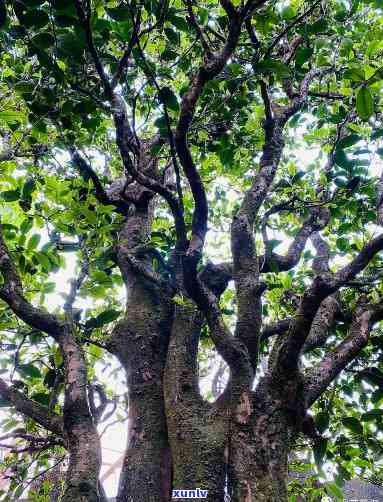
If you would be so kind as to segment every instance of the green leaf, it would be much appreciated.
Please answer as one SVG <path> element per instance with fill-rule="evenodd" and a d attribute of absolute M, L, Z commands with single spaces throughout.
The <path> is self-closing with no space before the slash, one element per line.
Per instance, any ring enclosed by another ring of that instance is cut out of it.
<path fill-rule="evenodd" d="M 165 61 L 171 61 L 177 58 L 178 54 L 176 51 L 171 49 L 167 46 L 161 55 L 161 59 Z"/>
<path fill-rule="evenodd" d="M 17 370 L 23 374 L 29 377 L 34 378 L 39 378 L 41 377 L 41 373 L 39 369 L 35 366 L 32 364 L 21 364 L 17 366 Z"/>
<path fill-rule="evenodd" d="M 343 237 L 341 237 L 337 239 L 336 243 L 337 247 L 340 251 L 345 252 L 349 251 L 350 247 L 350 244 L 348 239 Z"/>
<path fill-rule="evenodd" d="M 175 45 L 179 45 L 180 39 L 179 33 L 174 30 L 171 28 L 165 28 L 164 31 L 165 34 L 168 39 L 171 43 Z"/>
<path fill-rule="evenodd" d="M 54 385 L 56 380 L 56 370 L 52 369 L 49 369 L 44 378 L 44 385 L 48 388 L 53 388 Z"/>
<path fill-rule="evenodd" d="M 255 64 L 254 66 L 254 70 L 262 74 L 274 74 L 280 77 L 286 77 L 290 75 L 290 70 L 288 66 L 284 64 L 277 60 L 268 59 L 270 60 L 264 60 Z"/>
<path fill-rule="evenodd" d="M 1 198 L 5 201 L 7 202 L 11 202 L 19 200 L 20 196 L 20 192 L 17 188 L 17 190 L 11 190 L 5 191 L 0 193 Z"/>
<path fill-rule="evenodd" d="M 33 27 L 37 29 L 41 28 L 45 26 L 49 23 L 49 18 L 48 14 L 44 11 L 40 10 L 30 10 L 23 15 L 23 22 L 25 26 L 25 27 L 30 28 L 28 27 Z"/>
<path fill-rule="evenodd" d="M 344 499 L 343 490 L 342 492 L 341 488 L 336 485 L 337 484 L 333 482 L 329 482 L 326 486 L 326 490 L 330 496 L 331 495 L 336 498 L 335 499 L 339 501 L 343 501 Z"/>
<path fill-rule="evenodd" d="M 23 113 L 12 110 L 2 110 L 4 111 L 0 111 L 0 121 L 2 120 L 8 124 L 13 124 L 18 123 L 22 121 L 24 117 Z"/>
<path fill-rule="evenodd" d="M 327 439 L 322 437 L 322 438 L 315 442 L 315 444 L 313 448 L 313 452 L 315 461 L 319 469 L 321 468 L 323 461 L 323 459 L 326 453 L 328 440 Z"/>
<path fill-rule="evenodd" d="M 179 106 L 178 101 L 175 95 L 172 90 L 168 87 L 163 87 L 160 92 L 160 98 L 167 108 L 174 111 L 178 111 L 179 110 Z"/>
<path fill-rule="evenodd" d="M 283 19 L 288 20 L 293 19 L 296 14 L 296 13 L 295 9 L 291 6 L 287 6 L 282 9 L 281 16 Z"/>
<path fill-rule="evenodd" d="M 381 388 L 383 388 L 383 373 L 377 368 L 371 368 L 368 370 L 360 372 L 359 377 L 364 380 L 370 383 L 371 384 L 376 385 Z"/>
<path fill-rule="evenodd" d="M 114 8 L 106 9 L 106 10 L 108 14 L 113 20 L 118 21 L 131 21 L 131 15 L 128 8 L 126 7 L 121 7 L 119 8 Z"/>
<path fill-rule="evenodd" d="M 36 183 L 35 180 L 31 179 L 30 179 L 26 181 L 22 189 L 22 198 L 25 199 L 29 199 L 31 196 L 36 187 Z"/>
<path fill-rule="evenodd" d="M 35 254 L 36 257 L 42 266 L 46 271 L 49 271 L 52 267 L 52 265 L 49 259 L 44 253 L 40 252 L 39 252 Z"/>
<path fill-rule="evenodd" d="M 183 17 L 173 15 L 169 18 L 171 23 L 177 28 L 182 31 L 187 32 L 189 31 L 190 27 L 189 25 Z"/>
<path fill-rule="evenodd" d="M 312 48 L 308 48 L 302 47 L 304 48 L 299 48 L 296 53 L 295 60 L 295 61 L 298 66 L 302 66 L 305 62 L 309 61 L 312 56 L 314 52 Z"/>
<path fill-rule="evenodd" d="M 319 412 L 315 417 L 315 424 L 319 432 L 319 433 L 323 433 L 328 427 L 329 426 L 330 418 L 329 414 L 326 412 Z"/>
<path fill-rule="evenodd" d="M 38 245 L 41 239 L 41 235 L 37 234 L 33 234 L 29 240 L 27 244 L 27 248 L 28 250 L 32 250 L 36 248 Z"/>
<path fill-rule="evenodd" d="M 359 116 L 362 120 L 368 120 L 374 112 L 374 102 L 372 94 L 368 87 L 363 86 L 358 90 L 356 97 L 356 109 Z"/>
<path fill-rule="evenodd" d="M 54 362 L 56 368 L 59 368 L 63 363 L 63 359 L 61 351 L 58 347 L 54 354 L 53 358 Z"/>
<path fill-rule="evenodd" d="M 117 311 L 113 309 L 111 309 L 103 312 L 98 315 L 94 318 L 92 318 L 86 322 L 86 327 L 91 328 L 98 328 L 115 320 L 119 317 L 121 311 Z"/>
<path fill-rule="evenodd" d="M 343 425 L 352 432 L 356 434 L 361 435 L 363 434 L 363 427 L 359 421 L 354 417 L 346 417 L 342 419 L 342 421 Z"/>
<path fill-rule="evenodd" d="M 346 154 L 342 149 L 338 148 L 337 148 L 334 155 L 334 159 L 336 163 L 337 164 L 347 170 L 353 165 L 351 161 L 348 158 Z"/>
<path fill-rule="evenodd" d="M 364 70 L 360 68 L 350 67 L 349 69 L 345 71 L 344 76 L 345 78 L 353 81 L 358 82 L 364 81 L 365 77 Z"/>
<path fill-rule="evenodd" d="M 312 24 L 307 26 L 308 33 L 315 34 L 326 31 L 328 29 L 328 25 L 326 20 L 325 19 L 321 19 Z"/>
<path fill-rule="evenodd" d="M 383 399 L 383 390 L 377 389 L 378 390 L 374 391 L 371 397 L 371 401 L 374 403 L 376 403 L 382 399 Z"/>
<path fill-rule="evenodd" d="M 182 295 L 181 295 L 178 294 L 173 297 L 173 302 L 179 305 L 184 305 L 185 303 L 185 301 Z"/>
<path fill-rule="evenodd" d="M 50 47 L 54 45 L 55 41 L 54 37 L 49 33 L 47 32 L 43 32 L 45 33 L 40 33 L 34 36 L 31 40 L 34 45 L 40 48 L 45 49 Z"/>
<path fill-rule="evenodd" d="M 383 129 L 377 129 L 379 130 L 375 130 L 371 135 L 371 139 L 375 140 L 376 139 L 383 137 Z"/>
<path fill-rule="evenodd" d="M 364 413 L 361 417 L 361 421 L 371 421 L 382 418 L 383 416 L 383 410 L 378 409 L 374 409 Z"/>
<path fill-rule="evenodd" d="M 362 139 L 361 136 L 360 136 L 356 134 L 351 134 L 347 136 L 346 136 L 337 143 L 337 148 L 344 149 L 342 148 L 346 148 L 352 146 L 358 142 Z"/>
<path fill-rule="evenodd" d="M 162 116 L 155 120 L 154 124 L 159 130 L 161 136 L 163 137 L 167 137 L 168 135 L 168 131 L 167 124 L 166 120 L 164 116 Z"/>
<path fill-rule="evenodd" d="M 28 218 L 24 220 L 20 226 L 20 231 L 21 229 L 22 234 L 26 234 L 32 229 L 33 225 L 33 218 Z"/>
<path fill-rule="evenodd" d="M 84 39 L 77 36 L 73 33 L 66 33 L 58 38 L 58 48 L 68 56 L 77 57 L 77 58 L 83 54 L 86 45 Z"/>
<path fill-rule="evenodd" d="M 50 397 L 49 394 L 43 393 L 39 392 L 41 393 L 36 393 L 31 395 L 31 399 L 45 406 L 48 406 L 50 401 Z"/>

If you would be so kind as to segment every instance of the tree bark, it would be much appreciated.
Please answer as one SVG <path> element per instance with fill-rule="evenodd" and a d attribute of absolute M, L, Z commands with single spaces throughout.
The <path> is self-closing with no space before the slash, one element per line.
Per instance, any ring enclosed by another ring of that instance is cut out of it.
<path fill-rule="evenodd" d="M 234 411 L 232 420 L 230 444 L 230 488 L 233 502 L 283 502 L 287 500 L 287 471 L 288 455 L 301 428 L 305 415 L 300 375 L 297 374 L 292 378 L 283 382 L 274 380 L 268 376 L 261 379 L 254 393 L 244 392 L 240 404 Z"/>
<path fill-rule="evenodd" d="M 66 332 L 60 341 L 60 347 L 63 355 L 66 378 L 64 409 L 63 413 L 65 434 L 70 455 L 64 495 L 61 501 L 66 502 L 75 501 L 84 502 L 99 502 L 98 480 L 101 464 L 101 449 L 99 436 L 90 411 L 87 396 L 87 372 L 83 352 L 70 334 Z"/>
<path fill-rule="evenodd" d="M 167 436 L 167 426 L 164 407 L 163 388 L 163 375 L 169 338 L 173 307 L 171 302 L 158 285 L 136 273 L 127 258 L 136 249 L 139 244 L 145 241 L 150 230 L 150 209 L 147 207 L 128 219 L 121 233 L 118 249 L 118 261 L 126 284 L 127 292 L 126 317 L 116 326 L 109 347 L 110 351 L 116 355 L 126 371 L 128 394 L 128 442 L 121 474 L 117 498 L 117 502 L 164 502 L 169 500 L 171 491 L 171 467 L 170 452 Z"/>
<path fill-rule="evenodd" d="M 200 332 L 202 324 L 202 317 L 191 301 L 184 305 L 177 305 L 170 340 L 165 375 L 165 396 L 166 414 L 173 466 L 173 490 L 192 490 L 198 488 L 208 491 L 208 501 L 222 500 L 227 468 L 225 457 L 228 434 L 228 417 L 217 406 L 213 406 L 203 400 L 199 394 L 198 381 L 197 355 Z"/>

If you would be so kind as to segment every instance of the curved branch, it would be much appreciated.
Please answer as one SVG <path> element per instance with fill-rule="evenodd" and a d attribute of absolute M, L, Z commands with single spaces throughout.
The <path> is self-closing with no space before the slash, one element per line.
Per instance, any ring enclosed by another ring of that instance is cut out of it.
<path fill-rule="evenodd" d="M 183 261 L 183 267 L 185 287 L 192 298 L 198 295 L 198 287 L 196 283 L 197 265 L 201 257 L 207 230 L 208 210 L 208 204 L 204 185 L 200 175 L 194 163 L 187 141 L 187 134 L 194 116 L 197 103 L 206 83 L 214 78 L 222 71 L 237 45 L 243 20 L 230 1 L 221 1 L 222 6 L 228 14 L 229 32 L 227 40 L 222 50 L 218 54 L 207 57 L 206 63 L 202 65 L 192 79 L 188 90 L 183 97 L 181 104 L 181 108 L 175 133 L 175 143 L 179 159 L 191 189 L 195 205 L 192 222 L 192 234 L 186 255 Z"/>
<path fill-rule="evenodd" d="M 308 239 L 316 232 L 324 227 L 328 221 L 327 217 L 315 211 L 311 215 L 303 224 L 292 242 L 289 246 L 286 255 L 279 255 L 275 253 L 267 253 L 259 258 L 261 264 L 260 268 L 260 272 L 265 273 L 275 271 L 287 271 L 293 268 L 298 264 Z"/>
<path fill-rule="evenodd" d="M 104 188 L 98 176 L 91 166 L 90 166 L 73 146 L 69 146 L 69 150 L 73 164 L 78 168 L 80 174 L 86 179 L 91 179 L 95 188 L 95 193 L 97 200 L 101 203 L 105 205 L 112 205 L 116 206 L 118 212 L 125 215 L 129 208 L 129 204 L 128 204 L 122 200 L 115 200 L 110 198 Z"/>
<path fill-rule="evenodd" d="M 268 325 L 264 327 L 261 333 L 260 340 L 264 341 L 273 336 L 277 335 L 281 335 L 287 332 L 291 323 L 293 318 L 286 318 L 288 319 L 283 319 L 272 324 Z"/>
<path fill-rule="evenodd" d="M 377 196 L 376 202 L 377 216 L 377 222 L 379 225 L 383 225 L 383 170 L 382 173 L 377 184 L 377 190 L 376 188 Z"/>
<path fill-rule="evenodd" d="M 55 413 L 49 412 L 48 408 L 30 399 L 26 396 L 12 387 L 13 386 L 8 386 L 4 380 L 0 378 L 0 394 L 3 399 L 10 401 L 17 411 L 32 419 L 46 429 L 59 436 L 64 438 L 64 429 L 63 418 Z"/>
<path fill-rule="evenodd" d="M 295 371 L 297 368 L 298 360 L 302 349 L 310 332 L 313 321 L 323 300 L 353 279 L 360 272 L 368 265 L 377 252 L 383 250 L 383 234 L 370 240 L 358 254 L 350 263 L 334 274 L 324 273 L 317 275 L 310 287 L 308 287 L 302 296 L 298 312 L 290 326 L 286 339 L 280 346 L 274 367 L 274 371 L 278 373 L 281 371 Z"/>
<path fill-rule="evenodd" d="M 339 288 L 343 284 L 348 282 L 354 279 L 363 269 L 367 267 L 370 262 L 374 257 L 377 253 L 383 250 L 383 234 L 380 235 L 370 240 L 350 263 L 338 271 L 335 275 L 335 287 Z"/>
<path fill-rule="evenodd" d="M 0 224 L 0 272 L 5 282 L 0 287 L 0 298 L 7 303 L 16 316 L 30 326 L 46 333 L 50 335 L 57 340 L 65 328 L 65 323 L 55 316 L 39 308 L 35 307 L 25 298 L 21 280 L 12 258 L 3 237 L 2 226 Z"/>
<path fill-rule="evenodd" d="M 86 33 L 87 45 L 102 83 L 107 98 L 111 105 L 111 109 L 116 131 L 116 141 L 126 173 L 130 175 L 136 181 L 143 186 L 160 195 L 166 200 L 172 212 L 175 221 L 177 236 L 181 241 L 186 242 L 186 233 L 183 215 L 178 200 L 168 188 L 153 178 L 144 174 L 137 170 L 131 158 L 131 152 L 135 158 L 140 158 L 140 146 L 131 128 L 128 118 L 124 101 L 115 91 L 113 86 L 115 82 L 110 82 L 105 72 L 96 49 L 93 38 L 90 20 L 91 16 L 89 1 L 87 12 L 84 12 L 80 0 L 75 0 L 76 7 L 79 19 Z M 122 67 L 126 64 L 125 57 L 121 62 Z M 136 35 L 135 40 L 139 40 Z"/>
<path fill-rule="evenodd" d="M 288 34 L 289 31 L 302 21 L 315 10 L 316 7 L 319 6 L 322 0 L 317 0 L 315 3 L 299 16 L 292 22 L 275 38 L 267 49 L 265 53 L 264 59 L 268 59 L 270 56 L 273 50 L 278 44 L 283 37 Z"/>
<path fill-rule="evenodd" d="M 222 319 L 222 315 L 216 300 L 213 294 L 208 293 L 206 294 L 209 305 L 205 312 L 206 317 L 210 331 L 211 337 L 216 347 L 218 352 L 228 365 L 232 374 L 232 378 L 233 388 L 249 388 L 253 375 L 251 356 L 246 346 L 241 339 L 232 335 Z"/>
<path fill-rule="evenodd" d="M 324 299 L 317 312 L 313 320 L 308 337 L 307 338 L 302 349 L 303 352 L 308 352 L 313 349 L 318 347 L 322 347 L 329 335 L 329 331 L 335 320 L 337 315 L 340 311 L 340 306 L 338 294 L 334 294 Z"/>
<path fill-rule="evenodd" d="M 383 305 L 374 305 L 366 307 L 360 307 L 356 309 L 349 336 L 344 340 L 333 350 L 325 355 L 321 362 L 306 375 L 304 384 L 305 392 L 305 399 L 308 406 L 311 406 L 327 388 L 328 386 L 347 365 L 356 358 L 361 351 L 368 343 L 370 333 L 372 328 L 375 323 L 383 319 Z"/>

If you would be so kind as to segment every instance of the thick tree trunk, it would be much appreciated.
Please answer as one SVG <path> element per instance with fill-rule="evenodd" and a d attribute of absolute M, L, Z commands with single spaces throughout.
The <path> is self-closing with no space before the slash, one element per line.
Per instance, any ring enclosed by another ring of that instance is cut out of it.
<path fill-rule="evenodd" d="M 66 478 L 65 492 L 61 502 L 99 502 L 98 483 L 99 473 L 101 465 L 101 453 L 100 442 L 96 427 L 90 412 L 87 396 L 87 375 L 84 357 L 81 349 L 74 340 L 72 335 L 68 333 L 62 337 L 60 345 L 63 356 L 66 375 L 66 382 L 64 408 L 64 429 L 69 452 L 69 465 Z"/>
<path fill-rule="evenodd" d="M 173 309 L 157 295 L 150 293 L 150 287 L 144 282 L 131 282 L 128 297 L 128 317 L 118 325 L 113 338 L 114 351 L 126 369 L 129 399 L 129 424 L 128 445 L 120 481 L 117 502 L 170 502 L 172 490 L 208 490 L 208 502 L 224 501 L 226 491 L 230 494 L 232 502 L 283 502 L 287 500 L 287 458 L 304 416 L 299 374 L 294 374 L 289 381 L 275 381 L 270 377 L 262 378 L 254 392 L 244 390 L 239 398 L 230 392 L 230 386 L 214 405 L 206 402 L 200 396 L 198 385 L 197 350 L 203 318 L 191 301 Z"/>
<path fill-rule="evenodd" d="M 198 488 L 209 491 L 208 501 L 223 500 L 226 472 L 225 450 L 228 436 L 228 417 L 221 413 L 219 409 L 203 401 L 199 394 L 196 357 L 202 318 L 191 302 L 187 305 L 177 306 L 174 319 L 169 347 L 165 376 L 165 392 L 166 412 L 173 465 L 173 490 L 192 490 Z"/>
<path fill-rule="evenodd" d="M 237 424 L 231 438 L 230 477 L 230 489 L 233 502 L 287 502 L 287 491 L 286 487 L 287 477 L 287 457 L 291 440 L 291 425 L 283 412 L 272 416 L 267 412 L 262 411 L 258 416 L 252 417 L 250 430 L 246 431 L 246 426 Z"/>
<path fill-rule="evenodd" d="M 128 425 L 128 442 L 121 474 L 117 499 L 118 502 L 165 502 L 169 500 L 171 489 L 171 464 L 163 395 L 163 372 L 168 342 L 171 308 L 154 293 L 147 284 L 135 282 L 128 291 L 128 318 L 121 322 L 116 329 L 113 342 L 113 350 L 126 370 L 128 393 L 129 420 Z"/>
<path fill-rule="evenodd" d="M 119 266 L 126 286 L 127 295 L 126 316 L 116 327 L 110 342 L 109 350 L 114 353 L 126 370 L 128 393 L 128 442 L 121 474 L 117 498 L 117 502 L 168 502 L 171 491 L 171 464 L 163 395 L 163 374 L 166 358 L 173 309 L 173 305 L 167 295 L 162 293 L 158 285 L 145 278 L 135 270 L 131 259 L 141 252 L 145 257 L 145 248 L 150 232 L 152 213 L 150 198 L 144 198 L 142 207 L 127 219 L 120 233 L 117 253 Z M 149 258 L 142 260 L 143 267 L 150 263 Z"/>
<path fill-rule="evenodd" d="M 269 376 L 261 379 L 254 393 L 243 392 L 240 404 L 233 415 L 232 425 L 230 457 L 230 482 L 232 494 L 232 500 L 236 502 L 283 502 L 287 501 L 288 456 L 298 432 L 302 429 L 302 422 L 305 416 L 302 404 L 301 387 L 299 375 L 295 375 L 293 379 L 282 382 L 273 381 Z"/>
<path fill-rule="evenodd" d="M 145 391 L 138 390 L 138 386 L 132 385 L 129 395 L 129 418 L 128 441 L 120 478 L 117 502 L 168 502 L 171 489 L 171 460 L 167 437 L 166 423 L 164 413 L 161 387 L 155 382 L 145 385 Z M 132 382 L 132 378 L 128 377 L 128 381 Z"/>

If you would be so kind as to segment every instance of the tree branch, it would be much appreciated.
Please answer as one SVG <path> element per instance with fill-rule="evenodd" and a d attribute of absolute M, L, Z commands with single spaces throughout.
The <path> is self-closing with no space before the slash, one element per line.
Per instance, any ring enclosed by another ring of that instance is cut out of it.
<path fill-rule="evenodd" d="M 0 224 L 0 271 L 5 282 L 0 286 L 0 299 L 6 302 L 13 312 L 22 320 L 27 324 L 32 327 L 42 331 L 52 336 L 57 340 L 65 328 L 65 323 L 52 314 L 48 313 L 41 309 L 33 306 L 25 297 L 23 293 L 22 283 L 19 275 L 3 237 L 2 227 Z"/>
<path fill-rule="evenodd" d="M 81 0 L 74 0 L 75 5 L 80 22 L 84 29 L 88 47 L 96 68 L 101 80 L 105 91 L 108 97 L 110 97 L 112 92 L 112 88 L 99 57 L 97 50 L 95 46 L 92 34 L 91 25 L 91 2 L 87 0 L 87 6 L 86 13 L 83 8 Z"/>
<path fill-rule="evenodd" d="M 267 253 L 265 250 L 265 255 L 259 258 L 260 264 L 260 272 L 265 273 L 277 270 L 280 271 L 286 271 L 292 269 L 298 264 L 303 251 L 304 251 L 307 241 L 313 234 L 324 227 L 328 221 L 327 216 L 315 210 L 303 224 L 292 242 L 289 246 L 286 255 L 279 255 L 275 253 Z"/>
<path fill-rule="evenodd" d="M 185 287 L 192 299 L 198 295 L 197 272 L 197 265 L 201 257 L 207 230 L 208 204 L 203 182 L 193 160 L 187 141 L 187 134 L 194 116 L 197 103 L 206 83 L 214 78 L 222 71 L 237 45 L 241 30 L 242 20 L 231 2 L 225 0 L 220 3 L 228 14 L 229 32 L 226 42 L 223 48 L 218 54 L 208 57 L 206 63 L 202 65 L 192 79 L 188 90 L 183 97 L 175 135 L 175 143 L 179 159 L 192 191 L 195 205 L 192 222 L 192 236 L 185 256 L 183 260 L 183 270 Z"/>
<path fill-rule="evenodd" d="M 311 406 L 327 388 L 328 386 L 347 365 L 356 358 L 361 351 L 368 343 L 370 333 L 372 328 L 375 323 L 383 319 L 383 305 L 371 305 L 369 306 L 359 306 L 356 310 L 350 331 L 350 335 L 344 340 L 333 350 L 325 355 L 321 362 L 306 375 L 304 384 L 305 392 L 305 399 L 308 406 Z"/>
<path fill-rule="evenodd" d="M 376 200 L 377 218 L 377 222 L 379 225 L 383 225 L 383 170 L 382 173 L 377 184 L 377 190 L 376 188 L 377 195 Z"/>
<path fill-rule="evenodd" d="M 17 411 L 29 417 L 46 429 L 59 436 L 64 438 L 64 426 L 62 417 L 52 412 L 49 412 L 47 408 L 30 399 L 23 394 L 12 387 L 7 385 L 5 381 L 0 378 L 0 394 L 3 399 L 10 401 Z"/>
<path fill-rule="evenodd" d="M 308 352 L 313 349 L 318 347 L 322 347 L 326 341 L 329 335 L 329 331 L 335 320 L 337 315 L 340 311 L 339 295 L 334 294 L 323 300 L 313 320 L 308 337 L 307 338 L 302 349 L 303 352 Z"/>
<path fill-rule="evenodd" d="M 197 21 L 194 14 L 193 9 L 193 5 L 191 0 L 184 0 L 184 3 L 186 3 L 186 5 L 189 17 L 189 20 L 201 42 L 201 44 L 207 56 L 210 57 L 212 56 L 211 50 L 206 40 L 202 30 Z"/>
<path fill-rule="evenodd" d="M 104 188 L 98 176 L 91 166 L 84 159 L 79 153 L 74 146 L 69 146 L 69 150 L 73 164 L 77 167 L 80 173 L 86 180 L 91 179 L 95 188 L 95 193 L 97 200 L 101 203 L 105 205 L 111 205 L 115 206 L 118 212 L 122 214 L 126 215 L 129 208 L 129 204 L 122 200 L 115 200 L 110 198 Z"/>
<path fill-rule="evenodd" d="M 289 31 L 302 21 L 315 10 L 316 7 L 320 4 L 322 0 L 317 0 L 315 3 L 299 16 L 292 22 L 275 38 L 267 49 L 265 53 L 264 59 L 268 59 L 270 56 L 273 50 L 278 44 L 283 37 L 289 33 Z"/>
<path fill-rule="evenodd" d="M 334 274 L 324 273 L 317 275 L 310 287 L 306 289 L 302 296 L 298 312 L 290 326 L 288 334 L 279 349 L 274 367 L 274 371 L 278 373 L 285 371 L 289 372 L 296 370 L 300 354 L 309 333 L 316 314 L 323 300 L 335 292 L 353 278 L 367 266 L 376 253 L 383 249 L 383 234 L 370 240 L 358 254 L 350 263 Z"/>
<path fill-rule="evenodd" d="M 167 280 L 163 278 L 161 274 L 157 273 L 144 263 L 138 259 L 134 255 L 134 250 L 124 249 L 124 245 L 120 245 L 120 247 L 123 252 L 123 258 L 130 267 L 137 273 L 158 287 L 163 292 L 170 296 L 174 295 L 176 291 L 173 285 Z"/>
<path fill-rule="evenodd" d="M 251 384 L 253 373 L 250 356 L 247 348 L 243 341 L 232 335 L 222 319 L 222 315 L 220 311 L 218 303 L 212 293 L 206 292 L 206 297 L 208 304 L 204 311 L 210 331 L 211 337 L 216 347 L 218 352 L 228 365 L 231 371 L 233 388 L 248 388 Z"/>
<path fill-rule="evenodd" d="M 291 323 L 293 318 L 288 318 L 276 322 L 267 326 L 264 327 L 261 333 L 260 340 L 260 341 L 264 341 L 271 337 L 275 335 L 281 335 L 287 332 Z"/>
<path fill-rule="evenodd" d="M 344 284 L 352 280 L 367 266 L 377 253 L 383 250 L 383 234 L 380 235 L 370 240 L 350 263 L 338 271 L 335 275 L 335 287 L 339 287 Z"/>
<path fill-rule="evenodd" d="M 141 19 L 141 12 L 139 8 L 137 12 L 137 17 L 135 20 L 132 15 L 133 31 L 128 43 L 128 45 L 124 53 L 119 62 L 118 67 L 112 79 L 111 84 L 111 90 L 113 91 L 116 87 L 120 81 L 123 74 L 127 67 L 129 60 L 130 56 L 135 45 L 139 39 L 139 31 Z"/>

